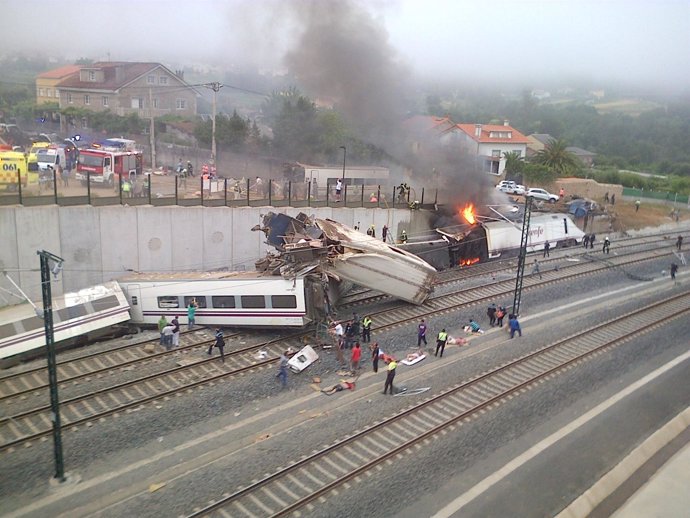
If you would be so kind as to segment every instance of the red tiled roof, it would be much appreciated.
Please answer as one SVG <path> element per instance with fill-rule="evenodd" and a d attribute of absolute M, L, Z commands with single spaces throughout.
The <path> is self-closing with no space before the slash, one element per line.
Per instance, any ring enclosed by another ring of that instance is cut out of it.
<path fill-rule="evenodd" d="M 457 127 L 474 140 L 478 142 L 493 143 L 509 143 L 526 144 L 530 143 L 529 139 L 519 131 L 510 126 L 483 124 L 481 126 L 481 132 L 479 138 L 475 134 L 476 124 L 457 124 Z M 491 132 L 500 132 L 510 131 L 512 134 L 512 138 L 498 138 L 489 136 Z"/>
<path fill-rule="evenodd" d="M 410 129 L 421 130 L 435 130 L 445 132 L 455 128 L 455 124 L 451 121 L 449 117 L 441 117 L 422 115 L 416 115 L 405 120 L 404 125 Z"/>
<path fill-rule="evenodd" d="M 60 79 L 65 78 L 73 74 L 77 74 L 82 66 L 76 65 L 68 65 L 42 73 L 37 76 L 38 79 Z"/>
<path fill-rule="evenodd" d="M 81 81 L 79 73 L 67 78 L 56 85 L 63 88 L 78 88 L 116 91 L 131 82 L 162 65 L 158 63 L 120 62 L 99 62 L 91 65 L 82 66 L 81 69 L 87 70 L 92 69 L 103 69 L 105 78 L 104 82 Z M 117 67 L 122 67 L 123 71 L 122 75 L 118 78 L 116 72 Z"/>

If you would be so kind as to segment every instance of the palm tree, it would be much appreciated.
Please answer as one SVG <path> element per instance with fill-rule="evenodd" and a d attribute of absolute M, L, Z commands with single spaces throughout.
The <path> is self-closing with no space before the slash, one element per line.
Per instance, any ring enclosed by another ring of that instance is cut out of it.
<path fill-rule="evenodd" d="M 580 163 L 578 158 L 573 154 L 566 150 L 567 144 L 562 139 L 548 141 L 550 142 L 533 157 L 532 161 L 537 164 L 543 165 L 556 172 L 558 176 L 565 176 L 573 173 L 580 169 Z"/>
<path fill-rule="evenodd" d="M 524 159 L 519 151 L 514 151 L 510 152 L 504 152 L 505 164 L 504 170 L 506 174 L 506 179 L 512 179 L 519 183 L 520 183 L 525 164 Z"/>

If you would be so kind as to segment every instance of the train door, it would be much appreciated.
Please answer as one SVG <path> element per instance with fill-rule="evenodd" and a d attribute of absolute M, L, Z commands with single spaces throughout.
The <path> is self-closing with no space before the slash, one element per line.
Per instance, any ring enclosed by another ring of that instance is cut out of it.
<path fill-rule="evenodd" d="M 127 298 L 129 302 L 130 306 L 130 312 L 131 318 L 134 322 L 139 323 L 145 322 L 144 321 L 142 303 L 140 292 L 140 285 L 136 284 L 128 284 L 126 290 Z"/>

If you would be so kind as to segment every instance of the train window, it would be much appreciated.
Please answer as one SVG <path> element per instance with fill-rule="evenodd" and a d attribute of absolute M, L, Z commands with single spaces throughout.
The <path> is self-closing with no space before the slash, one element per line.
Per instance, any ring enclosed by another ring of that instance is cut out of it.
<path fill-rule="evenodd" d="M 235 298 L 234 296 L 212 296 L 212 304 L 214 308 L 236 308 Z"/>
<path fill-rule="evenodd" d="M 271 298 L 271 302 L 272 308 L 297 308 L 296 296 L 292 295 L 272 295 Z"/>
<path fill-rule="evenodd" d="M 137 296 L 132 296 L 132 305 L 134 306 L 138 305 L 138 300 Z"/>
<path fill-rule="evenodd" d="M 257 309 L 266 307 L 265 301 L 265 297 L 261 295 L 262 296 L 252 295 L 245 296 L 241 296 L 241 302 L 242 308 L 248 308 Z"/>
<path fill-rule="evenodd" d="M 158 302 L 158 308 L 179 308 L 179 300 L 177 296 L 157 296 Z"/>
<path fill-rule="evenodd" d="M 0 326 L 0 339 L 3 339 L 11 337 L 17 334 L 15 327 L 13 323 L 9 323 L 11 324 L 7 324 Z"/>
<path fill-rule="evenodd" d="M 61 309 L 57 311 L 58 318 L 60 322 L 64 322 L 68 320 L 85 316 L 87 313 L 86 305 L 82 304 L 78 304 L 80 305 L 71 306 Z"/>
<path fill-rule="evenodd" d="M 91 303 L 95 312 L 103 311 L 109 309 L 117 308 L 120 304 L 118 298 L 114 295 L 92 301 Z M 134 302 L 135 297 L 133 297 L 133 305 L 137 305 Z"/>
<path fill-rule="evenodd" d="M 187 296 L 185 297 L 184 298 L 184 303 L 185 307 L 188 307 L 190 302 L 193 300 L 196 302 L 198 308 L 205 308 L 207 307 L 206 298 L 205 296 Z"/>

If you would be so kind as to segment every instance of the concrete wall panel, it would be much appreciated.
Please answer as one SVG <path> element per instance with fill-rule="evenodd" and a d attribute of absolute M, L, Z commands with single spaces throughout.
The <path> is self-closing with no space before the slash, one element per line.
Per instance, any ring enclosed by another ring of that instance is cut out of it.
<path fill-rule="evenodd" d="M 171 219 L 172 239 L 171 244 L 172 256 L 171 265 L 177 270 L 201 270 L 204 268 L 203 245 L 204 241 L 203 230 L 204 215 L 205 207 L 176 207 L 171 209 Z"/>
<path fill-rule="evenodd" d="M 177 207 L 138 207 L 137 212 L 137 222 L 138 230 L 137 241 L 140 271 L 173 271 L 173 240 L 186 241 L 189 237 L 179 230 L 182 224 L 177 225 L 186 217 L 185 208 Z"/>
<path fill-rule="evenodd" d="M 65 260 L 63 284 L 66 290 L 71 291 L 80 289 L 87 285 L 95 285 L 102 282 L 102 249 L 100 227 L 100 212 L 97 208 L 90 206 L 60 208 L 59 214 L 60 238 L 62 245 L 62 256 Z"/>
<path fill-rule="evenodd" d="M 101 241 L 102 280 L 106 281 L 123 276 L 128 268 L 137 272 L 140 268 L 138 245 L 138 228 L 137 209 L 133 207 L 112 206 L 114 207 L 103 207 L 96 209 L 100 212 L 99 225 L 100 229 Z"/>
<path fill-rule="evenodd" d="M 203 239 L 202 243 L 203 249 L 203 269 L 208 270 L 212 270 L 226 267 L 231 270 L 233 261 L 232 233 L 234 209 L 222 207 L 216 208 L 208 208 L 203 211 Z"/>
<path fill-rule="evenodd" d="M 231 239 L 233 254 L 233 268 L 245 268 L 247 271 L 253 269 L 255 261 L 260 257 L 264 256 L 266 252 L 269 248 L 262 242 L 266 239 L 262 232 L 250 232 L 251 228 L 261 223 L 262 219 L 261 215 L 266 213 L 272 209 L 268 207 L 242 207 L 235 210 L 232 222 L 232 232 Z M 277 212 L 274 208 L 272 212 Z"/>
<path fill-rule="evenodd" d="M 37 300 L 41 298 L 40 273 L 40 259 L 36 252 L 40 250 L 45 250 L 63 258 L 59 230 L 59 211 L 57 206 L 48 206 L 46 207 L 29 207 L 17 208 L 15 213 L 16 231 L 17 240 L 16 245 L 19 268 L 20 268 L 19 279 L 13 278 L 27 294 L 31 298 Z M 57 295 L 63 293 L 63 280 L 61 276 L 56 282 L 52 283 L 52 294 Z"/>

